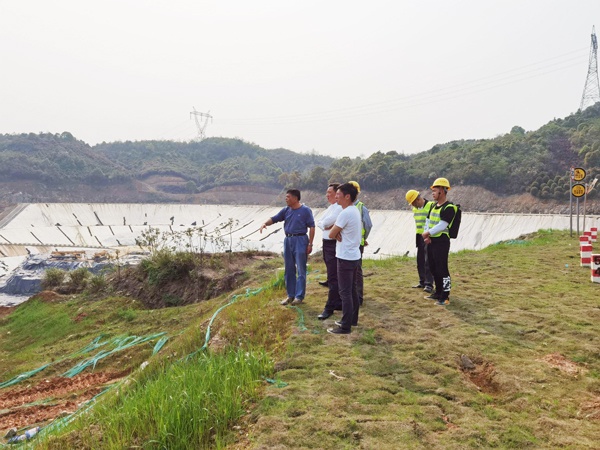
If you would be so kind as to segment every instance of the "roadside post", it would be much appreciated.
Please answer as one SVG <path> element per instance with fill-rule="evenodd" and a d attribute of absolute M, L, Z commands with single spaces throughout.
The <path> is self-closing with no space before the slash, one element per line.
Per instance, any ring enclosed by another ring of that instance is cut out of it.
<path fill-rule="evenodd" d="M 585 195 L 586 191 L 586 186 L 578 182 L 584 180 L 587 172 L 582 168 L 571 168 L 571 193 L 570 197 L 573 196 L 577 198 L 576 206 L 577 212 L 577 234 L 580 235 L 579 226 L 579 198 Z M 570 232 L 572 237 L 573 226 L 572 228 L 572 205 L 571 208 L 571 228 Z M 573 185 L 573 181 L 576 181 L 577 183 Z"/>

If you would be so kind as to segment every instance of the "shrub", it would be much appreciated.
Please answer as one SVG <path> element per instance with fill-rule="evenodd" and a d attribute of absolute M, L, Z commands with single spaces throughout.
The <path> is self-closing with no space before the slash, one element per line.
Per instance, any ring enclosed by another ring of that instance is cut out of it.
<path fill-rule="evenodd" d="M 63 282 L 66 275 L 66 271 L 56 268 L 50 268 L 45 271 L 41 284 L 43 289 L 51 289 L 60 286 Z"/>
<path fill-rule="evenodd" d="M 88 280 L 87 287 L 91 293 L 95 293 L 100 292 L 105 290 L 108 284 L 103 274 L 97 274 L 99 275 L 94 275 Z"/>
<path fill-rule="evenodd" d="M 69 272 L 69 286 L 73 289 L 83 289 L 86 285 L 89 278 L 91 274 L 87 268 L 82 267 Z"/>
<path fill-rule="evenodd" d="M 158 285 L 186 276 L 195 268 L 196 259 L 194 254 L 189 252 L 173 252 L 167 249 L 163 249 L 156 252 L 148 259 L 142 261 L 140 268 L 147 277 L 149 284 Z"/>

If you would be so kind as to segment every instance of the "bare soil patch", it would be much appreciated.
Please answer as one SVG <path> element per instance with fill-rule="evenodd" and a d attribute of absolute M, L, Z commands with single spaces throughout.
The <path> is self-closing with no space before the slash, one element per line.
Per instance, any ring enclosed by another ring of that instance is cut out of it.
<path fill-rule="evenodd" d="M 14 427 L 18 429 L 36 425 L 43 426 L 60 415 L 73 413 L 84 403 L 102 391 L 106 385 L 126 376 L 130 371 L 122 372 L 102 372 L 82 374 L 72 378 L 57 377 L 41 380 L 32 386 L 13 388 L 0 394 L 0 430 L 6 430 Z"/>
<path fill-rule="evenodd" d="M 586 402 L 582 404 L 581 409 L 579 413 L 580 416 L 587 419 L 600 420 L 600 397 L 598 397 L 593 400 Z"/>
<path fill-rule="evenodd" d="M 580 367 L 575 363 L 569 360 L 565 357 L 559 353 L 554 353 L 545 356 L 539 360 L 546 363 L 552 367 L 557 369 L 571 376 L 576 376 L 583 372 L 584 369 Z"/>
<path fill-rule="evenodd" d="M 14 307 L 12 307 L 0 306 L 0 318 L 1 318 L 8 315 L 9 314 L 14 310 Z"/>
<path fill-rule="evenodd" d="M 476 359 L 473 361 L 463 355 L 460 363 L 461 369 L 466 376 L 481 391 L 493 395 L 501 393 L 501 385 L 495 380 L 496 370 L 492 363 L 479 360 Z"/>

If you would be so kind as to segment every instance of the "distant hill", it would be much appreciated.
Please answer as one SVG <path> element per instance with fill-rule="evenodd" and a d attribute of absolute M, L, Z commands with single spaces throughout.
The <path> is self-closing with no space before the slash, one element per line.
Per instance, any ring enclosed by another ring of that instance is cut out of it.
<path fill-rule="evenodd" d="M 437 145 L 426 151 L 411 155 L 378 151 L 365 158 L 335 158 L 314 154 L 300 154 L 284 149 L 268 150 L 240 139 L 210 138 L 197 142 L 145 141 L 104 143 L 90 146 L 69 133 L 13 134 L 0 135 L 0 202 L 31 201 L 168 201 L 173 202 L 220 201 L 218 192 L 229 192 L 228 202 L 245 201 L 243 193 L 256 192 L 269 196 L 291 186 L 321 192 L 329 181 L 359 180 L 364 191 L 375 193 L 410 187 L 425 189 L 430 181 L 439 176 L 447 177 L 453 186 L 478 186 L 501 196 L 528 193 L 533 199 L 547 200 L 568 198 L 569 183 L 568 168 L 573 166 L 586 168 L 588 174 L 587 181 L 600 174 L 600 102 L 594 106 L 561 119 L 556 119 L 532 132 L 515 125 L 508 133 L 492 139 L 454 141 Z"/>

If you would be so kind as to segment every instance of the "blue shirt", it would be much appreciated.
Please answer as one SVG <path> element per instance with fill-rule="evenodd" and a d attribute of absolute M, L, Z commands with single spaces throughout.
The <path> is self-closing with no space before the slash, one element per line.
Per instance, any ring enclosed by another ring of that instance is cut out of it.
<path fill-rule="evenodd" d="M 277 214 L 271 218 L 273 223 L 284 221 L 284 232 L 287 234 L 307 234 L 307 228 L 311 228 L 315 227 L 314 217 L 310 208 L 302 204 L 299 208 L 293 209 L 288 206 L 284 208 Z"/>

